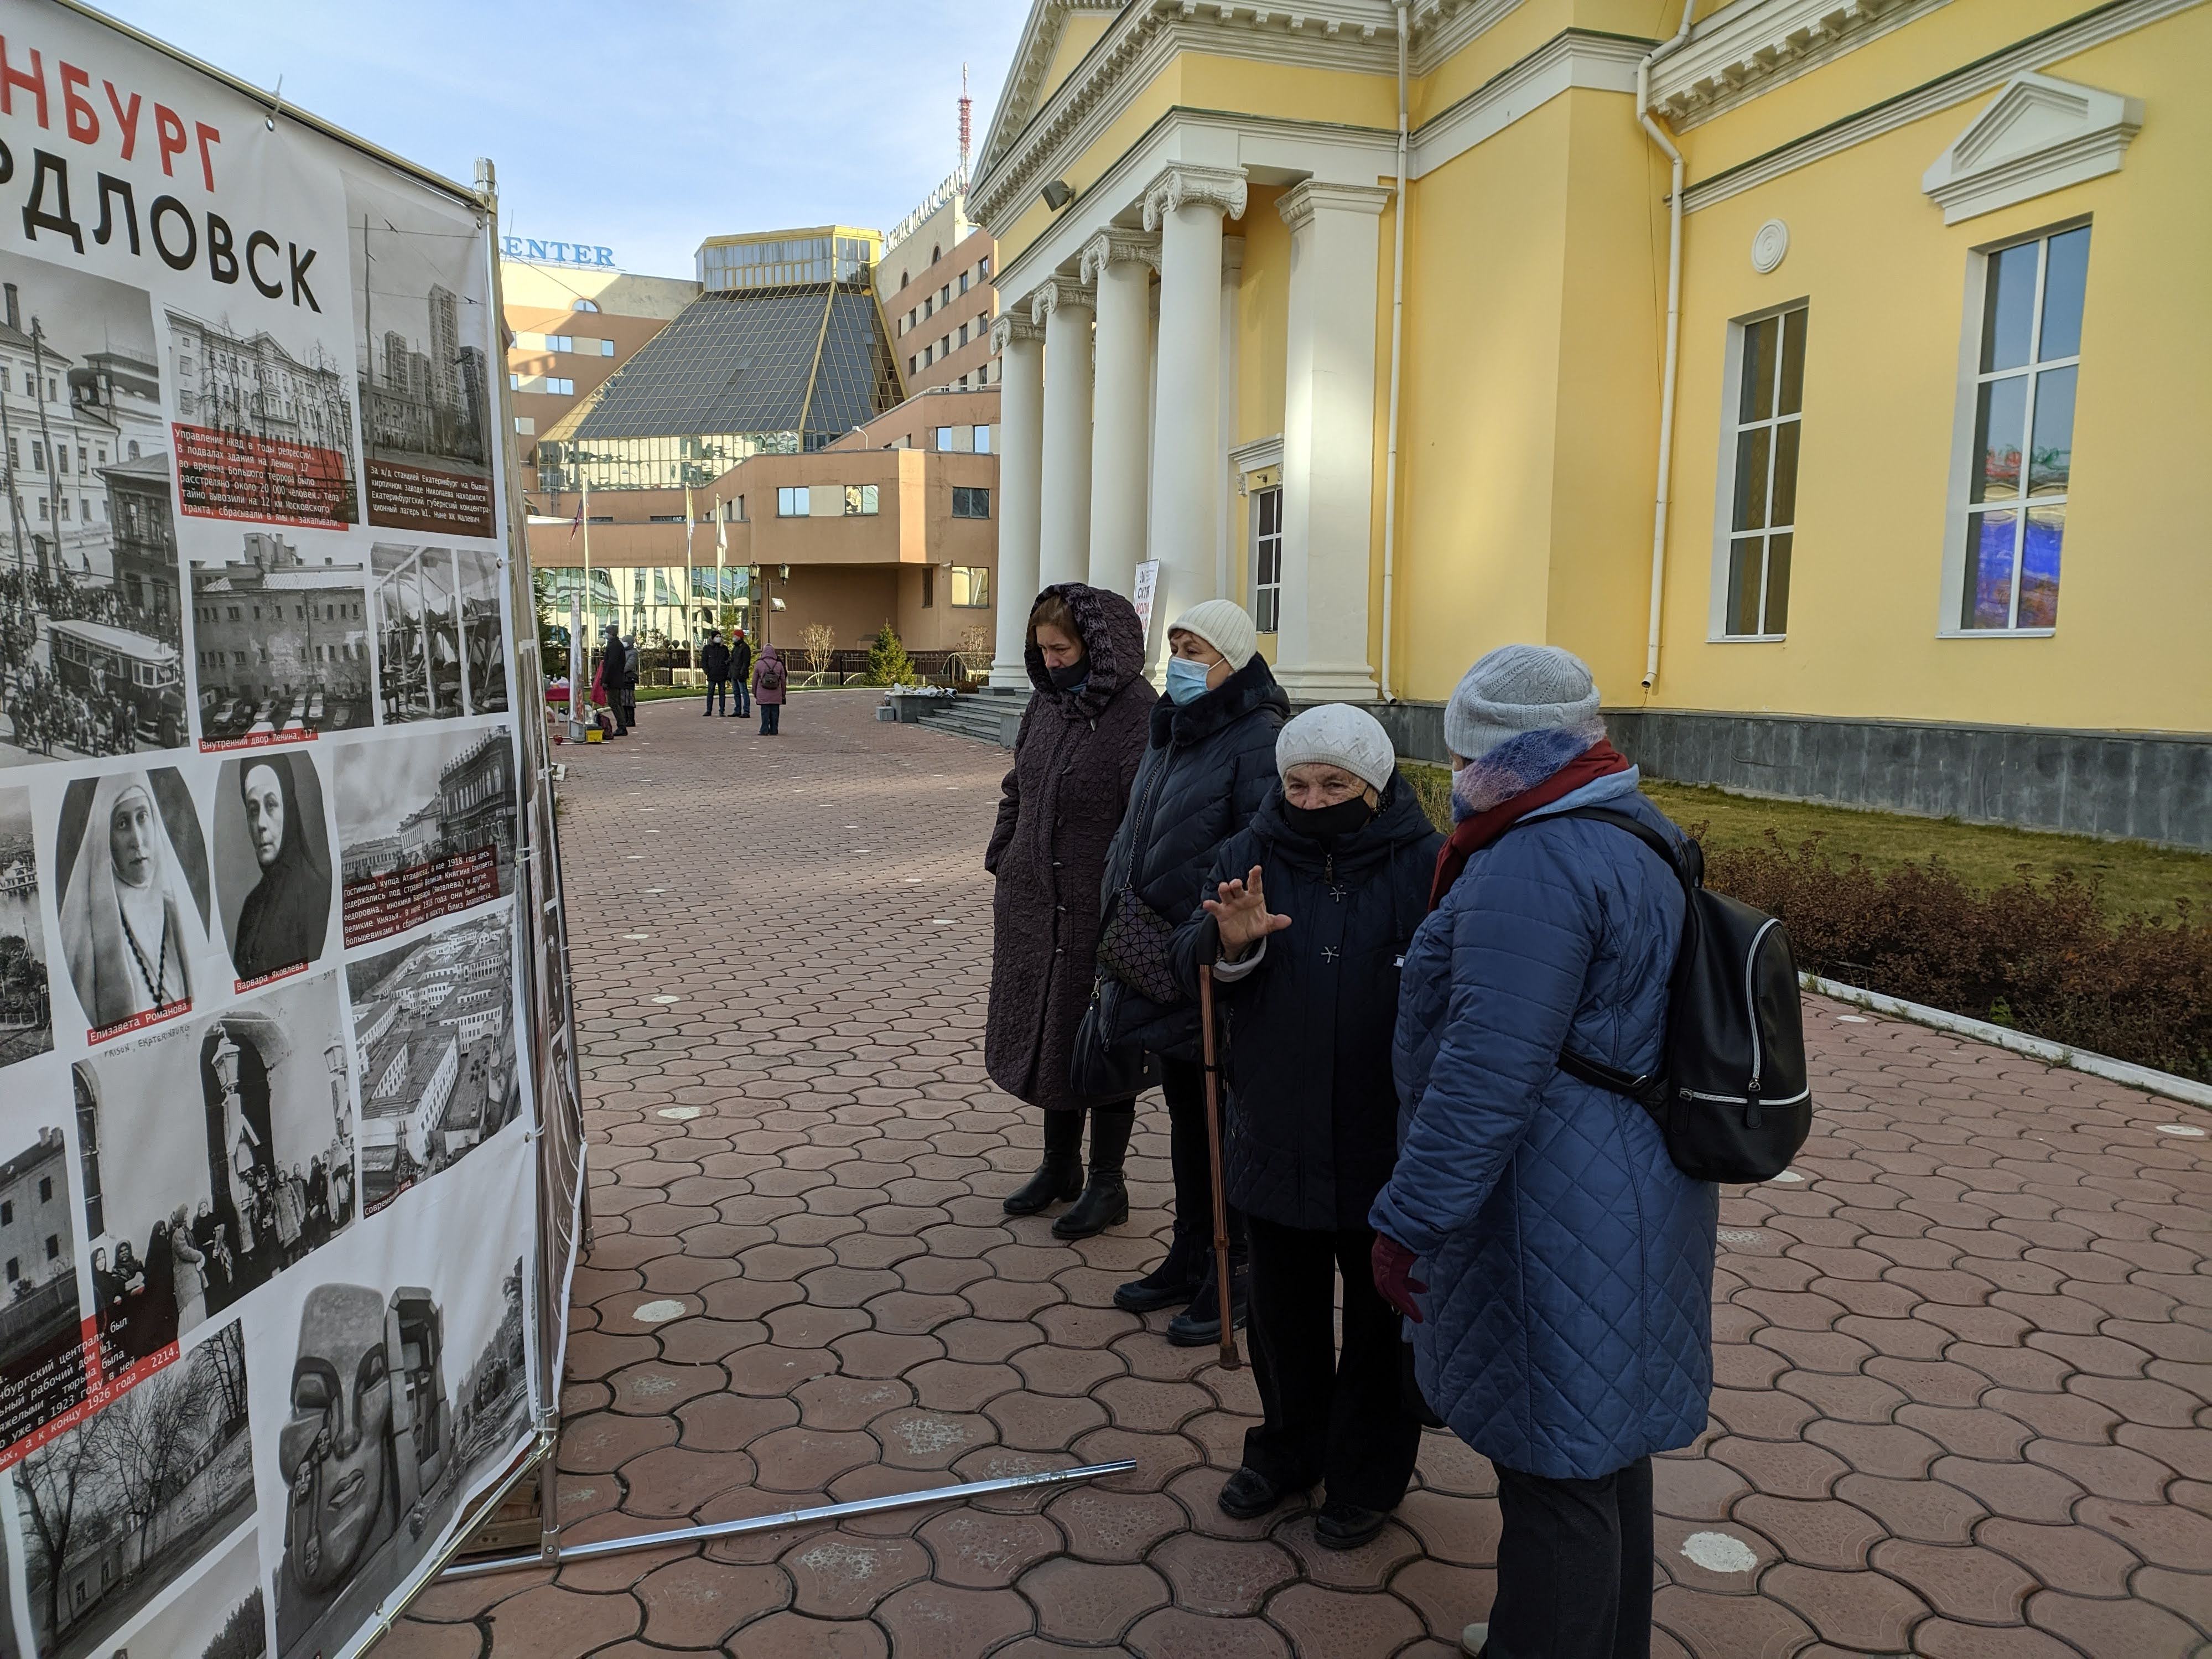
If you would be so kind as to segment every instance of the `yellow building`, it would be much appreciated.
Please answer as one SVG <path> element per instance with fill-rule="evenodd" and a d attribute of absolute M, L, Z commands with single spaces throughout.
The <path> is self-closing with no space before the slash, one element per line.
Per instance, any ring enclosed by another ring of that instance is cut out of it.
<path fill-rule="evenodd" d="M 998 678 L 1016 684 L 1023 611 L 1038 585 L 1079 576 L 1127 592 L 1139 561 L 1158 562 L 1158 617 L 1217 592 L 1246 604 L 1294 700 L 1376 699 L 1408 753 L 1441 755 L 1440 702 L 1477 654 L 1516 638 L 1565 645 L 1596 670 L 1617 740 L 1659 775 L 1769 792 L 2205 846 L 2212 830 L 2212 567 L 2182 503 L 2212 434 L 2211 108 L 2212 5 L 2188 0 L 1532 0 L 1322 1 L 1303 9 L 1162 0 L 1036 0 L 977 167 L 969 206 L 998 239 L 1003 429 Z"/>

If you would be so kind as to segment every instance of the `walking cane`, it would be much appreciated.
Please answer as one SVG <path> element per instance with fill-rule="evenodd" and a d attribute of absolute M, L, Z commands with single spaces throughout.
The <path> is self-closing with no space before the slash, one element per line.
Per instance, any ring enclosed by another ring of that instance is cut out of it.
<path fill-rule="evenodd" d="M 1213 982 L 1210 964 L 1200 969 L 1200 992 L 1206 1124 L 1211 1177 L 1215 1265 L 1220 1326 L 1220 1363 L 1225 1370 L 1237 1370 L 1241 1364 L 1231 1317 L 1231 1268 L 1230 1261 L 1213 1006 Z"/>

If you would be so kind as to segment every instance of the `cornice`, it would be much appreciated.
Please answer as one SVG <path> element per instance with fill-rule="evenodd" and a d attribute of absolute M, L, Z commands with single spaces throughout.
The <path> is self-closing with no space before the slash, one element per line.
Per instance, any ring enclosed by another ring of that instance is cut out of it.
<path fill-rule="evenodd" d="M 2039 74 L 2017 76 L 1966 127 L 1923 175 L 1923 191 L 1942 209 L 1947 226 L 2120 169 L 2125 151 L 2142 126 L 2144 110 L 2142 100 Z"/>
<path fill-rule="evenodd" d="M 1116 228 L 1100 233 L 1084 246 L 1079 257 L 1079 275 L 1083 282 L 1095 286 L 1107 265 L 1127 263 L 1146 264 L 1156 272 L 1161 266 L 1160 244 L 1158 236 Z"/>
<path fill-rule="evenodd" d="M 1157 233 L 1168 217 L 1182 206 L 1195 204 L 1218 206 L 1228 219 L 1241 219 L 1247 205 L 1248 193 L 1243 169 L 1215 167 L 1178 162 L 1165 167 L 1144 192 L 1143 222 L 1147 233 Z"/>
<path fill-rule="evenodd" d="M 1410 137 L 1410 175 L 1416 179 L 1478 144 L 1572 87 L 1632 94 L 1637 66 L 1656 43 L 1650 40 L 1571 29 L 1561 32 L 1415 129 Z"/>
<path fill-rule="evenodd" d="M 2207 0 L 2115 0 L 2094 11 L 2056 26 L 1869 107 L 1841 118 L 1686 188 L 1683 197 L 1685 212 L 1694 212 L 1751 190 L 1774 179 L 1935 114 L 2003 85 L 2020 75 L 2069 58 L 2203 3 Z"/>
<path fill-rule="evenodd" d="M 1679 131 L 1693 127 L 1935 10 L 1950 0 L 1735 0 L 1697 24 L 1689 40 L 1654 65 L 1651 76 L 1651 105 Z"/>
<path fill-rule="evenodd" d="M 1394 193 L 1389 188 L 1324 183 L 1309 179 L 1283 194 L 1277 202 L 1278 214 L 1293 234 L 1310 224 L 1318 211 L 1349 212 L 1379 217 Z"/>
<path fill-rule="evenodd" d="M 1025 301 L 1033 322 L 1042 328 L 1056 309 L 1062 307 L 1096 312 L 1096 290 L 1087 284 L 1055 276 L 1046 279 L 1030 292 Z"/>
<path fill-rule="evenodd" d="M 1041 343 L 1044 337 L 1044 328 L 1022 311 L 1011 309 L 1003 313 L 994 325 L 989 337 L 993 355 L 1002 355 L 1012 343 L 1033 342 Z"/>
<path fill-rule="evenodd" d="M 1057 52 L 1069 16 L 1077 13 L 1118 11 L 1124 0 L 1040 0 L 1026 20 L 992 120 L 978 151 L 977 174 L 988 170 L 1014 134 L 1006 125 L 1010 116 L 1026 122 L 1044 76 Z"/>

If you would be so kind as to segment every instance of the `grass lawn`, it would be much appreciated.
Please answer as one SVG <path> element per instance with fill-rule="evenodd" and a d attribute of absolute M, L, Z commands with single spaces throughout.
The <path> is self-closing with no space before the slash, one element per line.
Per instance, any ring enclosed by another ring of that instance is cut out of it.
<path fill-rule="evenodd" d="M 1702 825 L 1701 836 L 1713 848 L 1762 847 L 1771 830 L 1788 851 L 1817 836 L 1821 852 L 1839 865 L 1856 856 L 1877 872 L 1936 857 L 1972 886 L 1984 890 L 1999 886 L 2024 872 L 2040 880 L 2069 868 L 2083 879 L 2098 879 L 2107 914 L 2171 913 L 2173 901 L 2185 897 L 2200 918 L 2212 917 L 2212 855 L 2120 842 L 1733 794 L 1717 788 L 1650 781 L 1644 790 L 1671 818 L 1687 828 Z M 1449 830 L 1449 770 L 1403 761 L 1433 819 Z"/>

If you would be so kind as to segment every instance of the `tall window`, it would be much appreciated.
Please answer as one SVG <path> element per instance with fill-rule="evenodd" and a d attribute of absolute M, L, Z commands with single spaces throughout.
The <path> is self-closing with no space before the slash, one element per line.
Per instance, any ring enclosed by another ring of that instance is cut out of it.
<path fill-rule="evenodd" d="M 1988 255 L 1975 392 L 1974 437 L 1969 464 L 1964 567 L 1958 626 L 1962 630 L 2041 630 L 2055 627 L 2070 459 L 2089 235 L 2087 226 L 1995 251 Z"/>
<path fill-rule="evenodd" d="M 1279 630 L 1282 574 L 1282 549 L 1283 540 L 1281 488 L 1277 486 L 1253 490 L 1251 499 L 1253 542 L 1252 611 L 1258 632 L 1273 633 Z"/>
<path fill-rule="evenodd" d="M 1789 589 L 1793 550 L 1808 310 L 1802 307 L 1741 326 L 1739 402 L 1736 412 L 1725 635 L 1734 637 L 1778 637 L 1786 633 Z"/>
<path fill-rule="evenodd" d="M 925 564 L 921 566 L 921 604 L 922 608 L 934 608 L 934 584 L 935 565 Z"/>

